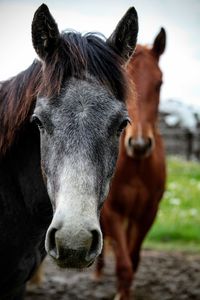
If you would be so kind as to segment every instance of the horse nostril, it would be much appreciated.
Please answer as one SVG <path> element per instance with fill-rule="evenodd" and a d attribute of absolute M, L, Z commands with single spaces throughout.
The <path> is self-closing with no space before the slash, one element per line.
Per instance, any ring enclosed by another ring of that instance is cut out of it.
<path fill-rule="evenodd" d="M 132 150 L 134 156 L 143 157 L 150 154 L 153 147 L 153 139 L 150 137 L 140 137 L 140 138 L 133 139 L 135 138 L 129 138 L 128 142 L 129 146 L 129 150 Z"/>
<path fill-rule="evenodd" d="M 148 137 L 146 141 L 146 145 L 147 149 L 150 149 L 152 146 L 152 139 Z"/>
<path fill-rule="evenodd" d="M 133 142 L 133 138 L 131 136 L 128 140 L 128 146 L 131 147 L 132 147 Z"/>
<path fill-rule="evenodd" d="M 56 243 L 56 237 L 55 237 L 57 230 L 56 228 L 51 228 L 49 232 L 48 231 L 47 244 L 47 248 L 49 255 L 53 256 L 52 257 L 57 259 L 59 256 L 59 255 Z"/>
<path fill-rule="evenodd" d="M 100 247 L 100 235 L 99 231 L 95 230 L 93 230 L 91 231 L 92 237 L 92 242 L 86 258 L 88 261 L 93 260 L 97 255 L 98 251 Z"/>

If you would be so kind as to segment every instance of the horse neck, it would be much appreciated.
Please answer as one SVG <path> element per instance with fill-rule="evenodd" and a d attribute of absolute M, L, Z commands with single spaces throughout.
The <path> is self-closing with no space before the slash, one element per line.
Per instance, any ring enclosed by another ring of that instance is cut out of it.
<path fill-rule="evenodd" d="M 34 108 L 37 92 L 41 79 L 41 63 L 38 61 L 34 61 L 30 67 L 16 76 L 2 83 L 0 89 L 0 172 L 0 179 L 5 183 L 3 173 L 8 173 L 7 180 L 16 189 L 12 196 L 12 190 L 9 198 L 12 201 L 18 201 L 18 205 L 26 205 L 26 210 L 30 215 L 33 211 L 40 210 L 42 206 L 45 211 L 50 211 L 47 215 L 48 223 L 49 221 L 49 215 L 51 216 L 51 205 L 42 178 L 40 163 L 40 139 L 38 130 L 34 125 L 29 122 L 29 118 Z"/>
<path fill-rule="evenodd" d="M 26 121 L 30 114 L 35 102 L 36 98 L 37 88 L 39 83 L 41 79 L 41 65 L 39 61 L 34 61 L 32 65 L 26 70 L 22 72 L 16 76 L 8 80 L 1 83 L 0 88 L 0 129 L 1 127 L 0 136 L 0 155 L 5 153 L 9 147 L 13 142 L 16 135 L 16 132 L 20 132 L 22 125 L 26 123 Z"/>
<path fill-rule="evenodd" d="M 28 123 L 21 132 L 0 161 L 0 177 L 1 193 L 7 193 L 6 202 L 11 202 L 14 209 L 21 208 L 24 212 L 26 214 L 37 217 L 42 216 L 41 220 L 38 219 L 41 224 L 49 224 L 52 214 L 51 210 L 52 210 L 48 195 L 43 181 L 40 163 L 40 138 L 38 130 L 33 124 Z M 0 197 L 0 201 L 4 201 L 4 198 Z"/>

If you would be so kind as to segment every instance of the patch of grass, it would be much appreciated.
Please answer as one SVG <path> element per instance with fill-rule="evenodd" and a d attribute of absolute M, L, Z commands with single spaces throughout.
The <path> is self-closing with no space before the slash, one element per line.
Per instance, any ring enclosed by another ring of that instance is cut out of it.
<path fill-rule="evenodd" d="M 167 159 L 168 177 L 166 191 L 160 204 L 160 208 L 155 222 L 144 243 L 144 247 L 170 249 L 200 250 L 200 165 L 199 163 L 183 161 L 181 158 L 171 157 Z"/>

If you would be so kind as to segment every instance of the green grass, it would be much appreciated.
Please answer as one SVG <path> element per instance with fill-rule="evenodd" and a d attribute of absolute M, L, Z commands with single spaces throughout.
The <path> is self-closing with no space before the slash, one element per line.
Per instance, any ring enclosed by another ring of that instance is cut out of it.
<path fill-rule="evenodd" d="M 200 251 L 200 164 L 195 162 L 188 162 L 179 158 L 171 157 L 167 161 L 168 177 L 166 191 L 160 205 L 159 213 L 155 222 L 144 243 L 144 248 L 165 249 L 169 250 L 173 249 L 178 250 Z"/>

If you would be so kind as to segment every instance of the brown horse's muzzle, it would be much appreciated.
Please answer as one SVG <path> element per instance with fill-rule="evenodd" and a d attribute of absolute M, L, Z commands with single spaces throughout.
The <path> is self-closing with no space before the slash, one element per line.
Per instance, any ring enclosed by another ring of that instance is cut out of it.
<path fill-rule="evenodd" d="M 141 159 L 147 157 L 151 154 L 153 148 L 154 142 L 154 141 L 153 137 L 140 137 L 136 138 L 132 137 L 129 137 L 127 141 L 126 146 L 127 155 L 134 158 L 139 158 Z"/>
<path fill-rule="evenodd" d="M 126 152 L 128 156 L 133 158 L 140 159 L 146 158 L 146 157 L 150 156 L 154 148 L 155 142 L 154 136 L 154 132 L 152 127 L 149 123 L 145 122 L 141 125 L 141 122 L 136 121 L 134 125 L 128 125 L 125 132 L 125 140 L 124 140 Z"/>

